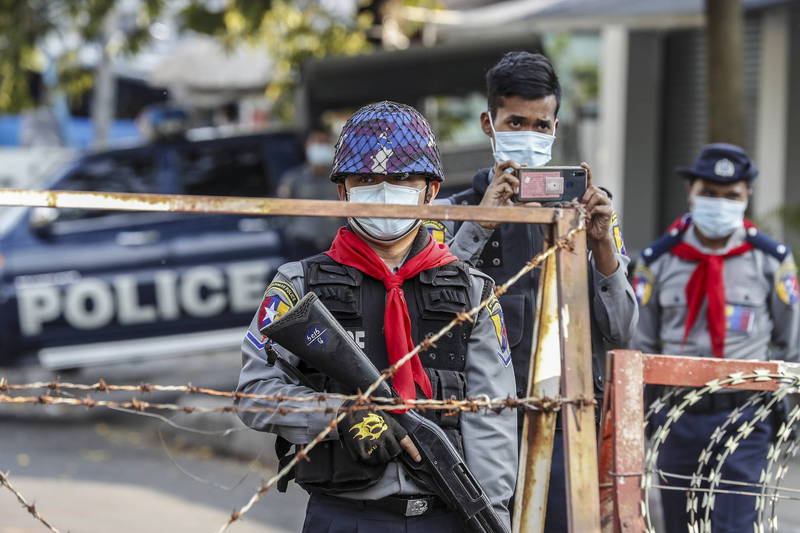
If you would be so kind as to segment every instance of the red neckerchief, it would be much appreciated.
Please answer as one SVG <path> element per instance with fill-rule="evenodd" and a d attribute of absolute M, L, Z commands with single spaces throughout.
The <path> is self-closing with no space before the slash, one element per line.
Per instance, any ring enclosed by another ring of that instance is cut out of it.
<path fill-rule="evenodd" d="M 685 289 L 688 309 L 684 328 L 683 343 L 687 340 L 689 333 L 697 318 L 704 298 L 708 301 L 706 316 L 707 320 L 707 326 L 711 342 L 713 357 L 724 358 L 724 351 L 726 331 L 724 269 L 724 260 L 728 258 L 746 253 L 752 249 L 753 245 L 747 242 L 735 247 L 724 254 L 706 254 L 685 242 L 681 242 L 672 248 L 671 253 L 682 259 L 699 263 L 691 276 Z M 689 219 L 683 217 L 669 228 L 685 231 L 688 227 Z M 744 226 L 748 229 L 754 226 L 750 221 L 744 220 Z"/>
<path fill-rule="evenodd" d="M 384 318 L 385 341 L 390 364 L 394 364 L 415 347 L 411 335 L 411 325 L 407 305 L 402 287 L 403 282 L 418 275 L 422 271 L 441 266 L 457 260 L 456 256 L 452 255 L 446 245 L 438 243 L 429 236 L 428 242 L 421 252 L 406 261 L 396 273 L 392 273 L 386 265 L 368 245 L 357 235 L 345 228 L 341 228 L 326 254 L 337 262 L 357 269 L 367 275 L 383 282 L 387 292 L 387 297 Z M 427 398 L 432 398 L 432 388 L 427 375 L 424 371 L 419 357 L 416 355 L 399 368 L 393 379 L 393 385 L 403 400 L 416 399 L 415 382 Z"/>

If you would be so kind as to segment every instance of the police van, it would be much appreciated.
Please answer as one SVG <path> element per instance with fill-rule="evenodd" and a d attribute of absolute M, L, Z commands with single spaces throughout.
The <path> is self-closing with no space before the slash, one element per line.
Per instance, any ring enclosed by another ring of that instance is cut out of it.
<path fill-rule="evenodd" d="M 38 208 L 7 208 L 0 216 L 0 366 L 39 364 L 50 369 L 80 368 L 91 365 L 237 348 L 265 288 L 277 267 L 288 260 L 291 251 L 282 237 L 282 220 L 273 217 Z M 302 162 L 302 152 L 295 136 L 287 131 L 198 141 L 177 139 L 82 156 L 51 181 L 50 189 L 58 190 L 272 197 L 282 172 Z"/>

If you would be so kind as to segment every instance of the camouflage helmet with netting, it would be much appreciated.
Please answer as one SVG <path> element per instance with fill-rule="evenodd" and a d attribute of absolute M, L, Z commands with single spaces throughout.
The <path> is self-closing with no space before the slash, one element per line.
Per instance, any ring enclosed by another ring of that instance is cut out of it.
<path fill-rule="evenodd" d="M 382 174 L 387 175 L 420 174 L 438 181 L 445 180 L 435 137 L 427 121 L 416 109 L 403 104 L 387 101 L 362 106 L 344 125 L 335 149 L 335 155 L 331 173 L 331 181 L 340 181 L 348 175 L 357 174 Z"/>

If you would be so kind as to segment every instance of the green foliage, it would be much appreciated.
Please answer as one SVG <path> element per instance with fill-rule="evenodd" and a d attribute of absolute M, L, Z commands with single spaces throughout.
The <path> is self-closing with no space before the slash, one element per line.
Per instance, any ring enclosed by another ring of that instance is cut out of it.
<path fill-rule="evenodd" d="M 59 87 L 69 95 L 77 94 L 91 87 L 94 75 L 79 63 L 79 47 L 93 44 L 102 45 L 106 20 L 117 3 L 113 0 L 0 0 L 0 112 L 17 112 L 37 104 L 30 90 L 29 77 L 32 72 L 42 72 L 47 65 L 44 46 L 47 42 L 60 52 L 52 59 L 55 63 L 58 74 Z M 142 0 L 133 24 L 124 29 L 124 35 L 113 41 L 114 46 L 107 49 L 111 54 L 130 54 L 138 52 L 150 39 L 150 27 L 163 13 L 167 0 Z"/>
<path fill-rule="evenodd" d="M 60 89 L 72 95 L 84 91 L 93 84 L 93 73 L 78 63 L 78 48 L 90 45 L 105 46 L 108 53 L 115 55 L 137 53 L 151 40 L 150 28 L 166 12 L 167 0 L 140 0 L 134 20 L 126 17 L 124 25 L 110 41 L 106 42 L 107 20 L 119 3 L 112 0 L 0 0 L 0 112 L 15 112 L 35 104 L 28 84 L 29 73 L 42 71 L 47 62 L 43 52 L 44 43 L 55 40 L 65 43 L 78 41 L 73 50 L 63 45 L 58 57 L 51 58 L 56 62 Z M 353 22 L 337 19 L 312 0 L 227 0 L 221 9 L 212 10 L 205 0 L 189 0 L 177 15 L 180 30 L 189 30 L 213 36 L 230 48 L 245 41 L 260 47 L 275 60 L 274 74 L 265 96 L 274 103 L 275 115 L 288 122 L 293 116 L 293 94 L 299 78 L 299 70 L 304 61 L 338 55 L 353 55 L 363 53 L 372 47 L 368 35 L 374 23 L 372 10 L 362 10 Z M 361 0 L 362 5 L 381 5 L 395 10 L 403 5 L 429 7 L 438 5 L 437 0 L 392 0 L 379 4 L 374 0 Z M 417 31 L 420 25 L 403 23 L 401 30 L 406 36 Z"/>
<path fill-rule="evenodd" d="M 293 94 L 297 84 L 300 66 L 307 60 L 335 55 L 351 55 L 362 53 L 370 48 L 366 33 L 372 21 L 370 16 L 361 16 L 351 25 L 337 19 L 319 6 L 317 2 L 282 0 L 230 0 L 224 10 L 215 12 L 202 5 L 191 4 L 181 13 L 183 25 L 194 30 L 216 36 L 229 47 L 245 42 L 262 47 L 275 62 L 271 81 L 266 91 L 266 97 L 273 102 L 275 117 L 290 123 L 294 114 Z"/>
<path fill-rule="evenodd" d="M 0 110 L 16 110 L 23 109 L 33 104 L 28 85 L 27 71 L 34 67 L 35 47 L 38 36 L 46 34 L 54 29 L 49 16 L 50 9 L 46 0 L 21 2 L 14 0 L 0 0 Z"/>

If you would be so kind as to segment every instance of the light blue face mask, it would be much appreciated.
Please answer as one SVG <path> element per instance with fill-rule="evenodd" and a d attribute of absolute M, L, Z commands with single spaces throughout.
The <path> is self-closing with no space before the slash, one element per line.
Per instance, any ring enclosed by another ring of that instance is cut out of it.
<path fill-rule="evenodd" d="M 737 201 L 720 198 L 713 198 L 702 196 L 695 196 L 692 201 L 691 212 L 693 222 L 707 238 L 717 239 L 727 237 L 734 233 L 737 229 L 743 227 L 744 214 L 747 206 L 747 202 Z"/>
<path fill-rule="evenodd" d="M 499 132 L 494 129 L 491 111 L 489 111 L 489 121 L 493 136 L 492 146 L 495 162 L 500 163 L 511 160 L 521 165 L 536 167 L 547 165 L 551 158 L 551 150 L 556 136 L 532 131 Z"/>
<path fill-rule="evenodd" d="M 333 146 L 325 143 L 310 143 L 306 150 L 306 158 L 309 164 L 315 166 L 330 166 L 333 161 L 335 153 Z"/>
<path fill-rule="evenodd" d="M 419 205 L 421 190 L 414 187 L 402 186 L 384 182 L 374 185 L 352 187 L 348 194 L 350 202 L 404 205 Z M 357 225 L 361 230 L 374 239 L 381 241 L 393 241 L 403 237 L 419 225 L 420 220 L 375 218 L 359 218 L 349 218 L 351 224 Z"/>

